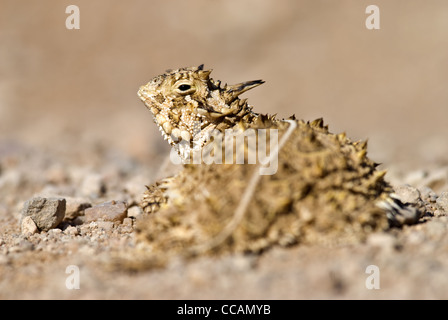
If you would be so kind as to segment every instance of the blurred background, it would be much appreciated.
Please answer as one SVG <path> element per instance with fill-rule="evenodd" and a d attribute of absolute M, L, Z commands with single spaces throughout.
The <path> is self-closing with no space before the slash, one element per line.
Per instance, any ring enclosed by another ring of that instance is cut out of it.
<path fill-rule="evenodd" d="M 448 163 L 448 2 L 444 0 L 377 0 L 373 1 L 351 0 L 279 0 L 275 1 L 241 0 L 212 1 L 208 0 L 170 1 L 129 0 L 63 1 L 0 0 L 0 145 L 24 144 L 49 150 L 63 146 L 74 154 L 87 152 L 93 144 L 149 163 L 169 153 L 149 113 L 135 94 L 139 87 L 167 69 L 203 64 L 213 70 L 212 77 L 230 84 L 248 80 L 263 79 L 266 84 L 245 94 L 257 112 L 276 113 L 281 117 L 295 116 L 309 121 L 322 116 L 332 132 L 345 131 L 353 140 L 369 138 L 369 155 L 374 160 L 388 166 L 410 169 Z M 366 6 L 376 4 L 380 10 L 380 30 L 368 30 L 365 26 Z M 67 30 L 65 24 L 68 14 L 64 11 L 72 3 L 80 8 L 80 30 Z"/>

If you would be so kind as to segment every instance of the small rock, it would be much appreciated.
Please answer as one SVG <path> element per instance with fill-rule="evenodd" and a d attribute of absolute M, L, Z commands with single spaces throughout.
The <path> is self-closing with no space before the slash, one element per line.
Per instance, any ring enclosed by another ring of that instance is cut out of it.
<path fill-rule="evenodd" d="M 95 221 L 101 219 L 105 221 L 118 221 L 123 222 L 123 219 L 127 217 L 127 206 L 125 202 L 119 201 L 111 201 L 86 209 L 85 212 L 86 221 L 88 222 Z"/>
<path fill-rule="evenodd" d="M 79 233 L 77 228 L 73 226 L 71 226 L 67 227 L 64 231 L 64 233 L 69 235 L 74 236 L 78 235 L 78 233 Z"/>
<path fill-rule="evenodd" d="M 76 217 L 84 215 L 84 212 L 86 208 L 92 207 L 91 203 L 87 200 L 83 198 L 66 197 L 66 207 L 65 220 L 71 220 L 76 218 Z"/>
<path fill-rule="evenodd" d="M 437 194 L 429 187 L 425 186 L 425 187 L 420 188 L 421 198 L 426 201 L 433 202 L 435 202 L 437 199 Z"/>
<path fill-rule="evenodd" d="M 127 216 L 130 217 L 135 217 L 133 218 L 140 216 L 142 213 L 142 209 L 138 206 L 133 206 L 128 209 L 128 211 Z"/>
<path fill-rule="evenodd" d="M 96 229 L 98 226 L 97 222 L 93 221 L 89 223 L 88 226 L 91 230 Z"/>
<path fill-rule="evenodd" d="M 133 230 L 133 218 L 125 218 L 123 221 L 121 229 L 120 228 L 121 233 L 131 233 Z"/>
<path fill-rule="evenodd" d="M 443 210 L 442 210 L 437 209 L 433 211 L 435 212 L 433 213 L 435 217 L 440 217 L 447 216 L 448 214 L 448 212 L 446 212 Z"/>
<path fill-rule="evenodd" d="M 133 223 L 133 219 L 128 217 L 129 218 L 125 218 L 123 221 L 123 225 L 126 226 L 131 226 L 132 228 Z"/>
<path fill-rule="evenodd" d="M 436 202 L 439 207 L 444 211 L 447 213 L 448 213 L 448 192 L 442 192 L 438 198 L 437 198 Z"/>
<path fill-rule="evenodd" d="M 30 200 L 26 201 L 22 210 L 22 219 L 28 216 L 34 221 L 39 230 L 46 231 L 56 227 L 64 218 L 65 215 L 66 203 L 65 199 L 51 198 L 47 198 L 35 197 Z"/>
<path fill-rule="evenodd" d="M 38 232 L 38 227 L 30 216 L 27 216 L 23 218 L 21 222 L 21 233 L 24 235 L 30 235 L 34 234 Z"/>
<path fill-rule="evenodd" d="M 402 185 L 404 186 L 399 186 L 395 188 L 395 193 L 396 193 L 403 203 L 418 203 L 419 200 L 421 200 L 420 195 L 421 197 L 419 190 L 409 185 Z"/>
<path fill-rule="evenodd" d="M 62 234 L 62 230 L 58 228 L 54 228 L 54 229 L 49 230 L 48 235 L 55 236 L 60 236 L 58 235 Z"/>
<path fill-rule="evenodd" d="M 97 198 L 104 194 L 106 190 L 105 189 L 105 185 L 102 176 L 98 174 L 88 174 L 84 179 L 81 186 L 80 191 L 82 195 L 90 197 Z"/>
<path fill-rule="evenodd" d="M 59 241 L 62 234 L 62 230 L 58 228 L 56 228 L 48 231 L 46 237 L 47 241 L 50 240 L 54 240 Z"/>

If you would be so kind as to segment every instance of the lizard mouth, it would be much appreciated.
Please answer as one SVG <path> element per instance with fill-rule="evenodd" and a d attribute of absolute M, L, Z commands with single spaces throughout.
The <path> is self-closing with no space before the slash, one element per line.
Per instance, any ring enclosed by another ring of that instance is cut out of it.
<path fill-rule="evenodd" d="M 157 126 L 164 140 L 168 142 L 184 160 L 188 159 L 191 151 L 199 151 L 207 142 L 209 138 L 207 134 L 209 130 L 207 128 L 210 124 L 205 115 L 201 114 L 200 108 L 182 109 L 174 109 L 161 106 L 161 102 L 156 93 L 152 91 L 146 86 L 141 86 L 138 95 L 152 114 L 154 122 Z"/>

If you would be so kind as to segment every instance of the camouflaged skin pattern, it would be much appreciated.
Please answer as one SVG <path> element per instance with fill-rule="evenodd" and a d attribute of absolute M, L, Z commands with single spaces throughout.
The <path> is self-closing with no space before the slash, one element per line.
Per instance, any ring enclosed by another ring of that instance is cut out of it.
<path fill-rule="evenodd" d="M 249 129 L 276 129 L 282 145 L 277 149 L 278 167 L 276 173 L 271 175 L 261 175 L 257 172 L 263 164 L 185 164 L 181 173 L 150 185 L 142 198 L 141 206 L 147 215 L 137 225 L 137 239 L 150 246 L 152 252 L 189 254 L 231 252 L 259 252 L 274 245 L 286 246 L 301 243 L 330 245 L 363 241 L 369 233 L 386 229 L 400 216 L 405 207 L 392 194 L 393 190 L 384 178 L 385 172 L 376 170 L 377 164 L 367 157 L 367 142 L 352 142 L 344 133 L 332 134 L 319 118 L 311 123 L 296 119 L 280 120 L 273 116 L 256 114 L 246 100 L 239 99 L 240 94 L 263 83 L 260 79 L 229 86 L 210 78 L 211 70 L 205 70 L 202 66 L 169 70 L 140 88 L 138 95 L 151 112 L 163 136 L 175 149 L 183 160 L 187 159 L 191 153 L 202 149 L 210 143 L 207 137 L 212 130 L 223 132 L 230 129 L 237 135 Z M 235 145 L 236 151 L 243 152 L 246 161 L 252 151 L 244 141 Z M 413 219 L 419 216 L 412 210 Z"/>

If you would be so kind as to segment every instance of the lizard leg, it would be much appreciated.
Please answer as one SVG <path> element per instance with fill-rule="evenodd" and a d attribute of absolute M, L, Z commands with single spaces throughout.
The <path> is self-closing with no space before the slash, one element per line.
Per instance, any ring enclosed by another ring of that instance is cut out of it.
<path fill-rule="evenodd" d="M 424 213 L 421 209 L 415 207 L 410 204 L 404 203 L 401 201 L 399 197 L 394 194 L 390 194 L 388 198 L 385 200 L 380 201 L 377 205 L 381 208 L 386 211 L 389 222 L 389 225 L 399 227 L 405 225 L 411 224 L 415 224 Z"/>

